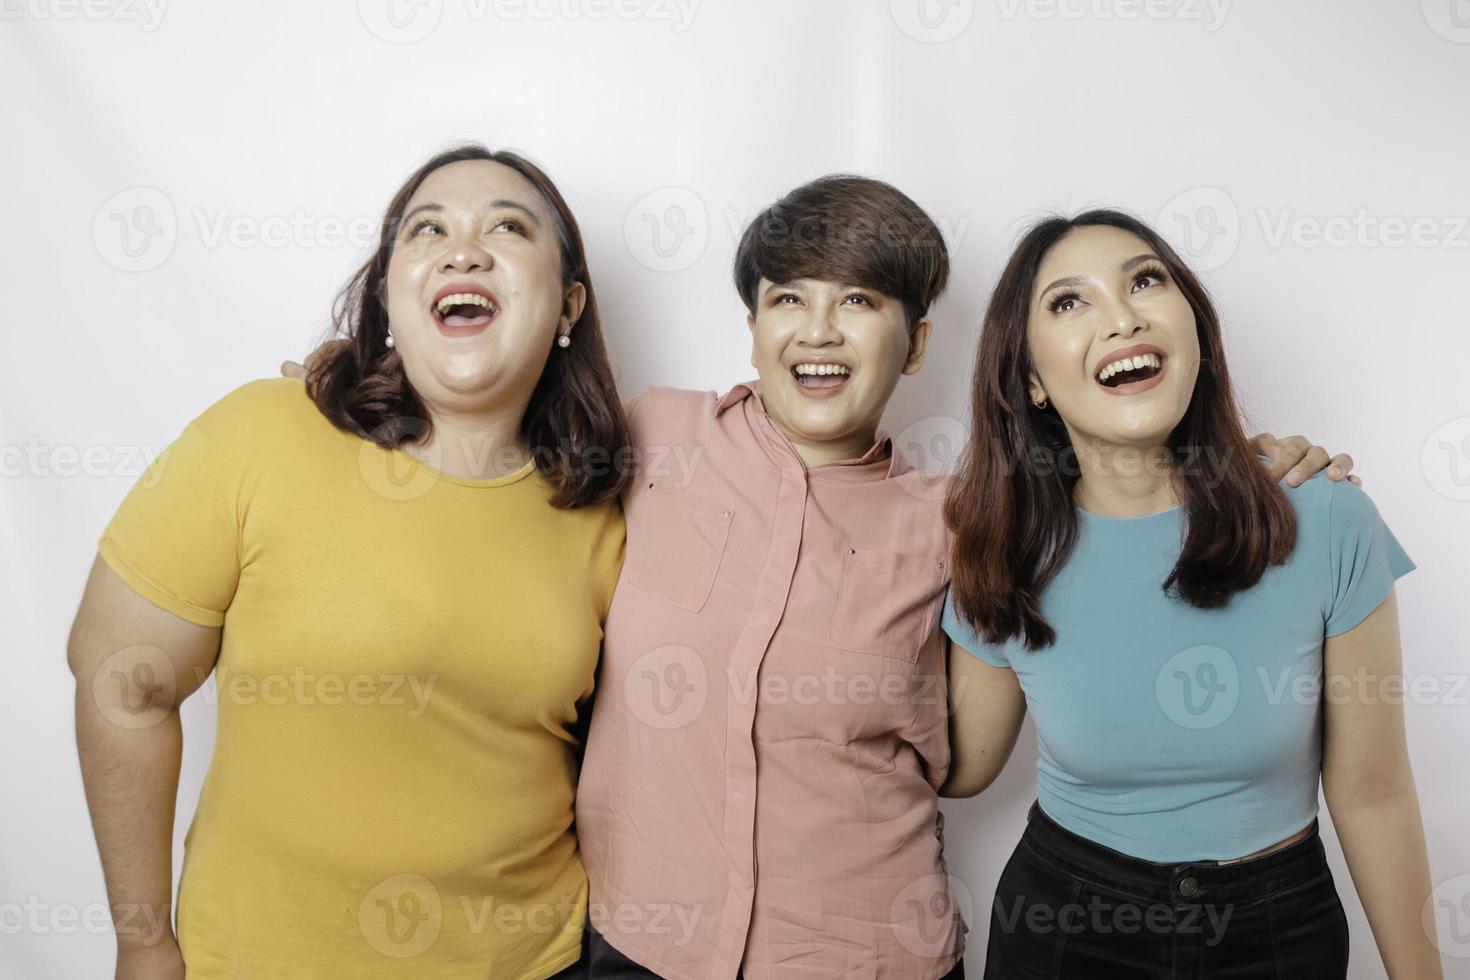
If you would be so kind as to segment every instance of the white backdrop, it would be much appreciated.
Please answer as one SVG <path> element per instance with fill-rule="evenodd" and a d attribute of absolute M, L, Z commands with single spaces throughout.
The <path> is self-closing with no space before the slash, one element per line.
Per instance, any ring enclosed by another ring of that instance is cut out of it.
<path fill-rule="evenodd" d="M 1044 211 L 1111 203 L 1156 220 L 1206 274 L 1224 313 L 1231 362 L 1254 426 L 1352 451 L 1371 495 L 1420 568 L 1399 584 L 1411 700 L 1407 716 L 1428 834 L 1448 976 L 1470 977 L 1470 822 L 1463 761 L 1470 738 L 1465 560 L 1470 543 L 1470 331 L 1467 323 L 1470 6 L 1465 0 L 743 0 L 401 0 L 233 5 L 163 0 L 0 0 L 0 79 L 3 83 L 0 411 L 0 663 L 4 680 L 0 764 L 0 977 L 110 976 L 112 939 L 75 756 L 65 639 L 100 530 L 145 463 L 218 396 L 309 349 L 325 327 L 330 298 L 364 255 L 389 194 L 419 161 L 456 138 L 527 152 L 559 182 L 583 225 L 624 394 L 655 384 L 721 389 L 752 374 L 742 309 L 730 284 L 729 263 L 743 222 L 786 189 L 827 171 L 851 171 L 895 181 L 935 215 L 953 245 L 954 284 L 939 307 L 930 363 L 901 385 L 887 422 L 940 465 L 963 426 L 966 382 L 984 299 L 1020 225 Z M 949 863 L 982 914 L 967 962 L 977 977 L 984 955 L 984 910 L 1033 794 L 1030 724 L 1005 776 L 979 799 L 946 804 Z M 210 752 L 214 709 L 198 696 L 188 704 L 178 837 L 182 841 Z M 1329 852 L 1352 924 L 1353 978 L 1383 973 L 1325 813 Z"/>

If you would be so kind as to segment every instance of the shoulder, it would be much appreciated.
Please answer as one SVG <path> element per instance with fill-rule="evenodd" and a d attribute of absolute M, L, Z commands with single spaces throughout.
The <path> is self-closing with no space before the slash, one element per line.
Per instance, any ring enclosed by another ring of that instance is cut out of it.
<path fill-rule="evenodd" d="M 635 443 L 646 444 L 653 440 L 668 441 L 690 436 L 699 431 L 704 421 L 713 419 L 719 397 L 715 391 L 701 391 L 658 386 L 652 386 L 629 401 L 627 406 L 629 422 Z"/>
<path fill-rule="evenodd" d="M 254 380 L 239 386 L 220 398 L 192 420 L 184 431 L 185 436 L 198 440 L 213 455 L 252 457 L 285 444 L 299 444 L 304 437 L 337 432 L 306 393 L 303 380 L 288 378 Z"/>
<path fill-rule="evenodd" d="M 257 427 L 268 418 L 272 423 L 318 414 L 315 405 L 307 395 L 303 380 L 290 378 L 255 379 L 236 388 L 218 400 L 201 414 L 197 420 L 212 428 Z"/>
<path fill-rule="evenodd" d="M 712 414 L 720 396 L 713 390 L 699 390 L 657 386 L 651 386 L 634 399 L 637 411 L 648 411 L 656 408 L 679 411 L 692 411 L 706 409 Z"/>
<path fill-rule="evenodd" d="M 1281 483 L 1302 522 L 1312 522 L 1321 526 L 1342 528 L 1377 520 L 1379 516 L 1376 506 L 1365 490 L 1346 479 L 1335 481 L 1319 471 L 1296 487 Z"/>

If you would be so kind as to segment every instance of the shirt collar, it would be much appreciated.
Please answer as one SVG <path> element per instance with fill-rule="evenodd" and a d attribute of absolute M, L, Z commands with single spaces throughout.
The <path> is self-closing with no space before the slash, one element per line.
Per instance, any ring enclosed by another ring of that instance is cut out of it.
<path fill-rule="evenodd" d="M 817 467 L 812 472 L 835 475 L 853 472 L 836 468 L 867 466 L 888 460 L 887 478 L 896 477 L 912 469 L 912 465 L 904 453 L 894 451 L 893 439 L 886 431 L 880 430 L 876 435 L 875 443 L 859 458 L 839 461 Z M 716 402 L 713 415 L 718 418 L 731 406 L 750 400 L 753 408 L 761 414 L 765 414 L 758 379 L 737 384 Z"/>

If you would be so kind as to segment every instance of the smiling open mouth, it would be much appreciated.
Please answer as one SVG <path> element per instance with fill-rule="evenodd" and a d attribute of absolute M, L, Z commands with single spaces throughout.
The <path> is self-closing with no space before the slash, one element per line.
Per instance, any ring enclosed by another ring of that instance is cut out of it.
<path fill-rule="evenodd" d="M 451 293 L 438 299 L 431 310 L 440 329 L 447 328 L 453 332 L 478 330 L 488 326 L 500 310 L 493 300 L 481 293 Z"/>
<path fill-rule="evenodd" d="M 1107 388 L 1128 390 L 1134 385 L 1156 378 L 1163 370 L 1164 359 L 1157 354 L 1147 353 L 1113 361 L 1098 372 L 1096 379 L 1098 383 Z"/>
<path fill-rule="evenodd" d="M 845 365 L 830 363 L 800 363 L 793 366 L 792 373 L 799 387 L 815 390 L 829 390 L 841 387 L 851 377 L 851 369 Z"/>

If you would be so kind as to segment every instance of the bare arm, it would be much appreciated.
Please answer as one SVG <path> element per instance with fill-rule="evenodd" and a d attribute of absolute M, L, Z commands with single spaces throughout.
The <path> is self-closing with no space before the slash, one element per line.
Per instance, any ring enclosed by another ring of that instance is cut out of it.
<path fill-rule="evenodd" d="M 1014 672 L 1010 669 L 992 666 L 948 640 L 951 764 L 947 780 L 939 791 L 942 797 L 973 797 L 990 785 L 1003 769 L 1015 745 L 1026 709 L 1025 699 Z"/>
<path fill-rule="evenodd" d="M 76 681 L 76 733 L 86 795 L 100 854 L 118 945 L 116 980 L 171 980 L 185 976 L 171 921 L 173 822 L 183 739 L 177 706 L 200 685 L 213 667 L 219 647 L 220 629 L 193 624 L 148 602 L 127 585 L 99 558 L 95 559 L 68 643 L 68 662 Z"/>
<path fill-rule="evenodd" d="M 1440 956 L 1421 924 L 1420 912 L 1431 891 L 1428 860 L 1417 795 L 1408 753 L 1402 706 L 1402 672 L 1396 596 L 1394 592 L 1356 628 L 1327 639 L 1324 655 L 1325 711 L 1323 757 L 1324 794 L 1356 888 L 1366 912 L 1386 971 L 1391 980 L 1428 980 L 1442 977 Z"/>

